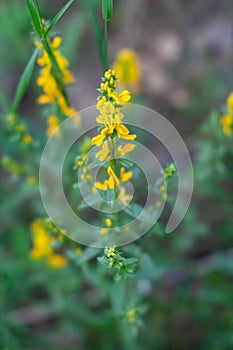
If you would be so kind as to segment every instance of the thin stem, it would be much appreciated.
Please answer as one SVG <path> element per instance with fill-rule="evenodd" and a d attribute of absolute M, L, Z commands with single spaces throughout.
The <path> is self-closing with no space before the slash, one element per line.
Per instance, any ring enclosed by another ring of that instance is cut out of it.
<path fill-rule="evenodd" d="M 103 54 L 104 58 L 104 70 L 106 71 L 108 68 L 108 29 L 109 25 L 108 24 L 108 20 L 105 20 L 104 23 L 104 56 Z"/>
<path fill-rule="evenodd" d="M 99 22 L 97 18 L 95 5 L 93 1 L 94 0 L 88 0 L 87 2 L 89 9 L 91 19 L 92 23 L 93 30 L 94 32 L 95 38 L 97 45 L 99 55 L 102 66 L 103 71 L 105 71 L 105 64 L 103 50 L 103 40 L 100 26 Z"/>

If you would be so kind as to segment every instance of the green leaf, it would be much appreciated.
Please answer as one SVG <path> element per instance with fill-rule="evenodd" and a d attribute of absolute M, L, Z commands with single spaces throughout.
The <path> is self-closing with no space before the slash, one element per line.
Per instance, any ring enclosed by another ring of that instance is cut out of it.
<path fill-rule="evenodd" d="M 39 37 L 41 38 L 43 34 L 43 32 L 40 15 L 38 7 L 38 3 L 37 5 L 35 5 L 33 0 L 26 0 L 26 3 L 30 13 L 33 23 L 35 29 Z"/>
<path fill-rule="evenodd" d="M 2 107 L 2 108 L 6 114 L 9 110 L 9 105 L 6 97 L 3 91 L 3 89 L 1 85 L 0 88 L 0 103 Z"/>
<path fill-rule="evenodd" d="M 14 99 L 12 106 L 12 111 L 14 114 L 17 110 L 30 82 L 37 55 L 39 50 L 39 45 L 34 51 L 21 77 L 17 87 Z M 74 0 L 70 0 L 54 18 L 51 22 L 49 26 L 44 34 L 42 33 L 40 15 L 32 0 L 26 0 L 27 5 L 29 9 L 35 28 L 42 41 L 52 28 L 58 21 L 68 8 Z M 48 53 L 50 56 L 51 60 L 57 69 L 57 63 L 50 49 Z"/>
<path fill-rule="evenodd" d="M 45 32 L 44 36 L 46 36 L 53 27 L 59 20 L 70 6 L 74 1 L 75 0 L 69 0 L 57 14 L 52 20 L 48 26 Z"/>
<path fill-rule="evenodd" d="M 81 254 L 77 256 L 76 262 L 77 264 L 81 264 L 90 260 L 95 257 L 100 253 L 101 249 L 89 247 L 85 249 L 84 249 L 82 253 Z"/>
<path fill-rule="evenodd" d="M 88 208 L 91 206 L 92 206 L 101 202 L 102 200 L 99 195 L 94 194 L 90 194 L 90 195 L 86 197 L 86 200 L 83 199 L 80 204 L 79 204 L 77 208 L 78 210 Z"/>
<path fill-rule="evenodd" d="M 99 23 L 98 18 L 96 15 L 96 10 L 94 0 L 88 0 L 88 4 L 90 12 L 92 23 L 94 33 L 98 49 L 98 50 L 102 65 L 104 71 L 105 69 L 104 55 L 103 48 L 103 38 L 101 28 Z"/>
<path fill-rule="evenodd" d="M 14 113 L 16 112 L 23 97 L 23 96 L 27 89 L 31 79 L 32 74 L 36 59 L 39 49 L 39 45 L 34 51 L 25 69 L 22 74 L 16 90 L 16 91 L 12 106 L 12 112 Z"/>
<path fill-rule="evenodd" d="M 136 203 L 132 202 L 123 210 L 127 213 L 127 214 L 135 218 L 138 218 L 140 214 L 140 220 L 144 222 L 149 222 L 153 223 L 153 220 L 151 219 L 151 215 L 140 205 Z M 143 210 L 143 215 L 142 213 Z"/>

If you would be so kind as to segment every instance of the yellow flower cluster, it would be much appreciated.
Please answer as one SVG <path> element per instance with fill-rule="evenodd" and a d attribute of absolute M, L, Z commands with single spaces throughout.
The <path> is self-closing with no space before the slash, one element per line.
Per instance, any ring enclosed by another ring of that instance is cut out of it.
<path fill-rule="evenodd" d="M 127 319 L 129 323 L 135 323 L 136 319 L 136 315 L 137 311 L 135 308 L 133 308 L 129 309 L 126 313 Z"/>
<path fill-rule="evenodd" d="M 134 134 L 130 134 L 129 130 L 123 123 L 124 114 L 121 112 L 122 104 L 129 102 L 131 97 L 129 90 L 124 90 L 120 93 L 116 92 L 117 84 L 118 79 L 114 70 L 109 70 L 105 72 L 100 88 L 97 90 L 102 93 L 97 103 L 97 108 L 100 113 L 96 119 L 97 123 L 103 125 L 103 127 L 99 135 L 92 138 L 92 145 L 96 145 L 97 147 L 102 146 L 99 152 L 97 152 L 96 157 L 101 161 L 109 160 L 109 165 L 107 169 L 108 178 L 103 182 L 95 182 L 95 188 L 105 191 L 118 189 L 118 197 L 126 206 L 132 198 L 132 195 L 127 195 L 124 187 L 122 187 L 122 183 L 130 180 L 133 174 L 130 170 L 126 172 L 124 167 L 121 167 L 119 177 L 116 173 L 116 166 L 113 167 L 111 163 L 111 159 L 122 156 L 130 152 L 135 148 L 135 144 L 129 143 L 118 146 L 116 150 L 115 149 L 114 138 L 129 140 L 134 140 L 137 136 Z M 107 233 L 108 229 L 104 229 L 103 234 Z"/>
<path fill-rule="evenodd" d="M 128 181 L 132 178 L 132 174 L 133 175 L 131 171 L 125 172 L 125 168 L 123 166 L 120 170 L 120 177 L 119 179 L 111 166 L 108 166 L 107 172 L 109 176 L 109 177 L 104 183 L 98 182 L 95 183 L 95 187 L 101 190 L 107 191 L 109 187 L 110 190 L 115 190 L 116 185 L 117 186 L 120 186 L 121 182 Z"/>
<path fill-rule="evenodd" d="M 114 70 L 108 70 L 105 74 L 102 82 L 99 89 L 98 89 L 101 93 L 101 97 L 97 104 L 97 108 L 100 113 L 96 120 L 98 124 L 100 124 L 104 126 L 99 135 L 92 138 L 92 144 L 97 146 L 101 146 L 106 138 L 109 140 L 103 144 L 102 151 L 96 154 L 101 160 L 105 160 L 109 156 L 110 152 L 108 141 L 111 141 L 116 135 L 119 138 L 130 140 L 134 140 L 137 136 L 134 134 L 130 134 L 128 128 L 123 124 L 122 120 L 124 116 L 121 112 L 121 104 L 125 103 L 130 101 L 131 96 L 129 90 L 124 90 L 120 93 L 116 93 L 117 79 L 116 75 Z"/>
<path fill-rule="evenodd" d="M 227 103 L 227 112 L 225 115 L 221 116 L 221 118 L 220 120 L 222 125 L 223 131 L 224 134 L 228 137 L 230 137 L 232 135 L 233 125 L 233 92 L 228 96 Z"/>
<path fill-rule="evenodd" d="M 51 247 L 51 244 L 55 241 L 55 237 L 48 234 L 48 230 L 52 228 L 53 232 L 58 231 L 53 228 L 51 224 L 46 224 L 43 219 L 37 219 L 31 223 L 30 227 L 33 234 L 33 247 L 30 253 L 31 258 L 36 259 L 44 259 L 48 265 L 55 268 L 59 268 L 64 266 L 68 263 L 65 257 L 59 254 L 56 254 Z"/>
<path fill-rule="evenodd" d="M 121 261 L 119 261 L 119 255 L 115 248 L 113 247 L 109 247 L 111 248 L 105 248 L 105 255 L 109 260 L 109 267 L 113 267 L 119 269 L 123 267 L 123 262 Z"/>
<path fill-rule="evenodd" d="M 38 86 L 42 88 L 43 94 L 36 100 L 40 104 L 55 104 L 56 106 L 55 113 L 57 113 L 57 106 L 58 106 L 60 114 L 61 112 L 63 116 L 68 117 L 76 113 L 75 119 L 75 123 L 80 126 L 80 117 L 77 113 L 69 104 L 66 96 L 65 87 L 69 84 L 74 82 L 75 80 L 72 74 L 69 69 L 69 63 L 67 59 L 62 55 L 60 51 L 60 47 L 62 42 L 62 38 L 60 36 L 56 36 L 52 39 L 46 36 L 46 41 L 51 51 L 52 56 L 56 62 L 56 68 L 53 61 L 42 43 L 35 42 L 35 45 L 40 45 L 41 53 L 37 60 L 38 65 L 42 68 L 39 76 L 36 81 Z M 49 137 L 53 134 L 55 129 L 59 126 L 60 121 L 58 116 L 51 114 L 47 119 L 47 136 Z M 57 138 L 61 137 L 59 131 L 55 135 Z"/>
<path fill-rule="evenodd" d="M 23 166 L 17 164 L 12 158 L 8 157 L 3 157 L 2 159 L 2 163 L 3 167 L 13 175 L 19 175 L 23 173 L 25 169 L 24 168 Z"/>
<path fill-rule="evenodd" d="M 50 41 L 49 39 L 49 45 L 55 58 L 60 71 L 62 74 L 60 81 L 61 86 L 59 86 L 54 73 L 52 63 L 48 54 L 43 45 L 44 44 L 40 44 L 40 48 L 42 52 L 42 54 L 37 60 L 38 65 L 42 67 L 40 75 L 37 79 L 37 84 L 42 88 L 43 93 L 37 100 L 39 104 L 55 103 L 57 102 L 61 110 L 65 116 L 69 116 L 75 113 L 75 110 L 68 106 L 66 99 L 62 90 L 65 85 L 75 82 L 72 73 L 68 70 L 69 64 L 68 60 L 61 55 L 59 48 L 62 42 L 62 37 L 56 36 Z M 38 42 L 35 43 L 38 45 Z"/>
<path fill-rule="evenodd" d="M 7 115 L 8 128 L 12 131 L 18 134 L 21 142 L 25 145 L 31 145 L 33 142 L 33 140 L 31 136 L 28 132 L 26 127 L 16 115 L 17 114 L 11 113 Z"/>
<path fill-rule="evenodd" d="M 100 232 L 103 236 L 104 235 L 108 233 L 109 232 L 109 228 L 112 227 L 112 220 L 110 218 L 106 218 L 105 221 L 105 223 L 107 227 L 101 229 Z"/>
<path fill-rule="evenodd" d="M 139 83 L 141 76 L 142 73 L 137 54 L 131 49 L 129 48 L 124 48 L 119 51 L 116 57 L 113 67 L 120 81 L 120 84 L 123 86 L 129 87 L 132 91 L 137 92 L 139 89 Z"/>
<path fill-rule="evenodd" d="M 162 203 L 163 200 L 164 202 L 167 198 L 167 189 L 166 184 L 162 184 L 164 185 L 161 185 L 159 189 L 160 191 L 161 200 L 159 200 L 156 202 L 156 206 L 159 207 L 161 207 Z"/>

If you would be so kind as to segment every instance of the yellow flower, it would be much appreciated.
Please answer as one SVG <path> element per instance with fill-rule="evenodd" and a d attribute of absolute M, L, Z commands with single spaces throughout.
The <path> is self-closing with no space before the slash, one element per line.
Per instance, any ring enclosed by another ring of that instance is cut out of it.
<path fill-rule="evenodd" d="M 108 233 L 109 231 L 109 229 L 107 228 L 102 228 L 100 231 L 101 234 L 104 235 Z"/>
<path fill-rule="evenodd" d="M 101 190 L 106 191 L 108 190 L 108 180 L 104 180 L 106 181 L 103 183 L 99 182 L 95 182 L 95 186 L 96 188 Z"/>
<path fill-rule="evenodd" d="M 49 56 L 47 52 L 44 48 L 43 44 L 40 44 L 40 48 L 42 52 L 41 56 L 37 58 L 37 62 L 42 68 L 40 75 L 37 79 L 37 85 L 41 87 L 44 93 L 36 100 L 40 104 L 57 103 L 65 116 L 69 116 L 74 114 L 77 112 L 69 106 L 65 97 L 63 90 L 66 85 L 75 82 L 74 78 L 72 74 L 68 69 L 69 63 L 67 59 L 60 54 L 59 48 L 62 42 L 62 38 L 56 35 L 51 42 L 48 38 L 48 43 L 51 49 L 60 71 L 62 75 L 59 79 L 59 83 L 56 79 L 52 70 L 52 64 Z M 37 41 L 34 45 L 38 45 Z"/>
<path fill-rule="evenodd" d="M 111 167 L 112 166 L 108 166 L 107 172 L 109 176 L 109 177 L 104 183 L 98 182 L 95 183 L 95 187 L 101 190 L 106 191 L 107 191 L 109 187 L 110 190 L 114 190 L 116 186 L 120 186 L 121 181 L 122 182 L 129 181 L 133 175 L 131 171 L 127 172 L 124 171 L 126 170 L 122 167 L 120 170 L 120 178 L 119 178 Z"/>
<path fill-rule="evenodd" d="M 24 172 L 24 167 L 17 164 L 12 158 L 8 157 L 3 157 L 2 160 L 2 164 L 6 169 L 8 171 L 12 174 L 14 175 L 18 175 Z"/>
<path fill-rule="evenodd" d="M 229 113 L 232 113 L 233 115 L 233 91 L 228 97 L 227 101 L 227 105 Z"/>
<path fill-rule="evenodd" d="M 129 140 L 133 140 L 137 137 L 136 136 L 135 134 L 129 134 L 129 130 L 128 129 L 124 124 L 120 123 L 118 123 L 115 128 L 117 132 L 117 135 L 120 139 L 121 138 Z"/>
<path fill-rule="evenodd" d="M 110 218 L 106 218 L 105 222 L 106 222 L 107 227 L 111 227 L 112 225 L 112 220 Z"/>
<path fill-rule="evenodd" d="M 108 141 L 105 141 L 103 144 L 102 148 L 96 155 L 96 157 L 100 159 L 100 161 L 103 161 L 107 159 L 111 151 L 108 144 Z"/>
<path fill-rule="evenodd" d="M 110 165 L 107 170 L 109 177 L 109 181 L 108 179 L 109 183 L 108 181 L 109 187 L 112 190 L 116 189 L 115 188 L 115 184 L 116 186 L 120 185 L 120 181 L 119 179 L 112 168 L 111 167 Z"/>
<path fill-rule="evenodd" d="M 138 61 L 138 57 L 136 53 L 131 49 L 127 48 L 124 48 L 118 52 L 116 59 L 114 63 L 113 67 L 120 81 L 120 83 L 124 86 L 130 86 L 131 90 L 137 91 L 142 72 Z"/>
<path fill-rule="evenodd" d="M 131 195 L 126 194 L 126 191 L 124 187 L 122 187 L 121 186 L 120 191 L 118 195 L 118 197 L 125 207 L 126 206 L 127 206 L 130 201 L 131 201 L 133 196 Z"/>
<path fill-rule="evenodd" d="M 53 132 L 55 137 L 56 136 L 58 138 L 62 137 L 61 136 L 59 129 L 58 130 L 56 130 L 57 128 L 59 125 L 59 121 L 58 117 L 54 115 L 50 115 L 47 120 L 48 128 L 47 127 L 47 132 L 46 132 L 48 137 L 49 137 L 53 134 Z M 57 131 L 55 133 L 54 132 L 55 130 Z"/>
<path fill-rule="evenodd" d="M 32 237 L 33 243 L 33 247 L 31 250 L 30 255 L 32 259 L 45 259 L 48 265 L 52 267 L 57 268 L 65 266 L 67 262 L 66 258 L 61 255 L 57 254 L 55 254 L 50 245 L 55 241 L 54 237 L 50 236 L 49 235 L 47 231 L 48 229 L 46 226 L 45 222 L 41 219 L 37 219 L 31 223 L 30 227 L 33 235 Z M 50 227 L 50 224 L 48 224 L 48 227 Z"/>
<path fill-rule="evenodd" d="M 129 309 L 126 314 L 127 316 L 128 322 L 131 323 L 135 323 L 136 317 L 136 309 L 134 308 L 130 309 Z"/>
<path fill-rule="evenodd" d="M 10 126 L 14 126 L 16 123 L 16 117 L 14 113 L 11 113 L 7 115 L 7 120 L 10 125 Z"/>
<path fill-rule="evenodd" d="M 103 128 L 105 129 L 102 129 L 100 135 L 98 135 L 92 138 L 92 145 L 100 146 L 103 142 L 106 137 L 107 137 L 108 133 L 108 129 L 107 128 Z"/>
<path fill-rule="evenodd" d="M 116 251 L 114 247 L 108 247 L 110 248 L 105 248 L 105 253 L 108 258 L 112 258 L 110 257 L 115 258 L 116 256 Z"/>
<path fill-rule="evenodd" d="M 32 185 L 31 186 L 36 184 L 37 182 L 37 178 L 34 176 L 29 176 L 26 178 L 26 182 L 28 185 Z"/>
<path fill-rule="evenodd" d="M 25 144 L 31 144 L 32 142 L 32 137 L 29 135 L 27 134 L 23 136 L 22 142 Z"/>
<path fill-rule="evenodd" d="M 75 250 L 78 255 L 81 255 L 83 253 L 83 249 L 81 247 L 79 247 L 76 249 Z"/>
<path fill-rule="evenodd" d="M 129 144 L 123 145 L 125 146 L 120 145 L 117 149 L 117 151 L 118 155 L 123 156 L 128 153 L 132 151 L 133 151 L 136 146 L 136 145 L 128 143 Z"/>
<path fill-rule="evenodd" d="M 223 115 L 221 118 L 221 122 L 223 129 L 224 134 L 229 137 L 232 135 L 233 118 L 232 116 L 228 115 Z"/>
<path fill-rule="evenodd" d="M 61 255 L 56 255 L 55 254 L 48 256 L 48 257 L 47 261 L 50 266 L 54 268 L 58 268 L 63 267 L 66 265 L 67 265 L 67 259 Z"/>
<path fill-rule="evenodd" d="M 136 135 L 130 135 L 129 130 L 122 122 L 124 116 L 120 109 L 120 104 L 125 103 L 129 101 L 131 97 L 129 90 L 123 90 L 122 92 L 118 93 L 115 91 L 117 78 L 114 70 L 108 70 L 104 76 L 103 81 L 100 85 L 100 90 L 102 95 L 98 102 L 96 106 L 100 113 L 100 114 L 96 119 L 97 123 L 104 125 L 104 130 L 103 128 L 100 134 L 92 138 L 92 144 L 99 146 L 103 143 L 104 139 L 108 136 L 112 138 L 115 129 L 118 137 L 121 138 L 133 140 L 136 138 Z"/>
<path fill-rule="evenodd" d="M 133 173 L 131 171 L 125 172 L 125 168 L 123 166 L 120 170 L 120 177 L 121 181 L 129 181 L 132 177 Z"/>
<path fill-rule="evenodd" d="M 227 101 L 227 107 L 228 113 L 222 116 L 221 115 L 220 121 L 222 125 L 223 131 L 224 134 L 228 137 L 230 137 L 232 135 L 233 123 L 233 92 L 228 96 Z"/>
<path fill-rule="evenodd" d="M 128 90 L 124 90 L 119 94 L 116 92 L 109 92 L 108 97 L 114 101 L 115 103 L 119 104 L 129 102 L 131 98 L 131 95 L 129 91 Z"/>

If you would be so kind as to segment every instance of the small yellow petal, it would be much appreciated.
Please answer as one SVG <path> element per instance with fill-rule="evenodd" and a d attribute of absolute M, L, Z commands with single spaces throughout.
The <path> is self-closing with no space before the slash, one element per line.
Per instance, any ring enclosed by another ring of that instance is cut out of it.
<path fill-rule="evenodd" d="M 102 228 L 100 231 L 101 234 L 104 235 L 108 233 L 109 231 L 109 229 L 107 228 Z"/>
<path fill-rule="evenodd" d="M 107 191 L 108 187 L 108 181 L 107 180 L 103 183 L 99 182 L 95 182 L 95 187 L 101 190 Z"/>
<path fill-rule="evenodd" d="M 105 221 L 107 226 L 110 227 L 112 226 L 112 220 L 110 218 L 106 218 L 106 220 Z"/>

